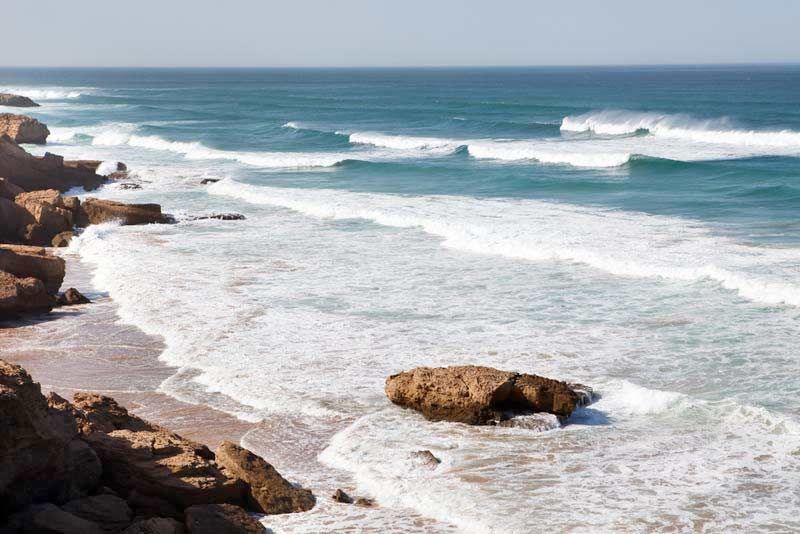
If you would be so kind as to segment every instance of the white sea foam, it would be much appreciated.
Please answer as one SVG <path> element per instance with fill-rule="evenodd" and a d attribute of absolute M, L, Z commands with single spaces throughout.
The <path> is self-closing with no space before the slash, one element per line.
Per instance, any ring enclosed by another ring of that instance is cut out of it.
<path fill-rule="evenodd" d="M 620 166 L 625 164 L 631 159 L 631 154 L 624 152 L 606 152 L 594 150 L 589 145 L 571 144 L 563 143 L 558 141 L 544 142 L 511 141 L 505 142 L 493 141 L 495 142 L 471 142 L 468 146 L 468 151 L 471 156 L 480 159 L 491 159 L 505 161 L 533 160 L 541 163 L 569 165 L 577 167 L 607 168 Z"/>
<path fill-rule="evenodd" d="M 480 200 L 456 197 L 407 197 L 326 190 L 306 190 L 260 187 L 224 180 L 209 188 L 209 192 L 235 197 L 251 202 L 281 206 L 317 217 L 340 219 L 367 219 L 383 225 L 405 228 L 421 228 L 426 232 L 443 239 L 446 246 L 473 253 L 497 255 L 533 261 L 564 261 L 580 263 L 620 276 L 640 278 L 645 277 L 692 282 L 711 280 L 747 299 L 768 304 L 785 304 L 800 306 L 800 286 L 794 283 L 800 263 L 800 251 L 796 249 L 771 249 L 746 246 L 725 238 L 714 236 L 700 224 L 681 219 L 528 200 Z"/>
<path fill-rule="evenodd" d="M 12 87 L 9 86 L 0 88 L 0 92 L 15 94 L 28 97 L 35 101 L 58 100 L 75 99 L 79 98 L 85 94 L 91 94 L 94 90 L 89 88 L 35 87 Z"/>
<path fill-rule="evenodd" d="M 601 111 L 581 115 L 564 117 L 561 126 L 562 131 L 583 132 L 588 131 L 604 135 L 622 135 L 635 133 L 644 130 L 657 137 L 681 139 L 693 142 L 764 148 L 787 149 L 800 150 L 800 132 L 790 130 L 766 131 L 740 129 L 734 128 L 725 119 L 701 120 L 684 115 L 621 111 Z"/>
<path fill-rule="evenodd" d="M 431 137 L 423 137 L 396 135 L 389 135 L 372 132 L 355 132 L 350 134 L 349 139 L 351 143 L 358 144 L 366 144 L 379 147 L 401 150 L 422 150 L 437 153 L 447 153 L 452 152 L 465 143 L 461 141 Z"/>

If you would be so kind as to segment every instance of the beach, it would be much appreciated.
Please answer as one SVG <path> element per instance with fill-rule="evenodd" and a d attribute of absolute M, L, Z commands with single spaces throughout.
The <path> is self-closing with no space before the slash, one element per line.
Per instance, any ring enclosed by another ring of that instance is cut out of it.
<path fill-rule="evenodd" d="M 796 346 L 800 239 L 797 224 L 800 123 L 794 113 L 799 70 L 788 66 L 750 69 L 476 69 L 344 71 L 206 70 L 74 71 L 48 74 L 46 85 L 24 71 L 0 71 L 0 87 L 38 99 L 43 106 L 24 110 L 51 130 L 46 145 L 23 145 L 31 154 L 126 163 L 127 175 L 89 193 L 77 187 L 67 194 L 133 203 L 158 203 L 175 224 L 91 224 L 56 253 L 67 260 L 66 287 L 75 287 L 94 302 L 14 324 L 0 332 L 0 357 L 25 367 L 43 388 L 69 398 L 79 389 L 108 394 L 140 416 L 215 449 L 224 439 L 239 442 L 318 498 L 311 512 L 265 516 L 263 524 L 275 532 L 507 532 L 790 531 L 797 528 L 799 427 Z M 469 364 L 534 374 L 592 386 L 596 400 L 545 431 L 431 421 L 391 403 L 384 391 L 387 377 L 413 368 Z M 330 497 L 336 489 L 376 501 L 372 507 L 339 504 Z M 441 462 L 433 469 L 419 468 L 418 452 L 427 450 Z"/>

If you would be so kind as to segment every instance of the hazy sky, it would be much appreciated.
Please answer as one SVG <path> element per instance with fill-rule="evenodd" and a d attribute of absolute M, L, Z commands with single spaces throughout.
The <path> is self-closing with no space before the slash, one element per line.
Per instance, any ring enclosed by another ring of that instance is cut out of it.
<path fill-rule="evenodd" d="M 330 0 L 133 0 L 43 0 L 2 2 L 4 52 L 0 59 L 2 66 L 370 66 L 638 64 L 740 62 L 800 62 L 800 1 L 788 0 L 564 0 L 560 1 L 510 0 Z"/>

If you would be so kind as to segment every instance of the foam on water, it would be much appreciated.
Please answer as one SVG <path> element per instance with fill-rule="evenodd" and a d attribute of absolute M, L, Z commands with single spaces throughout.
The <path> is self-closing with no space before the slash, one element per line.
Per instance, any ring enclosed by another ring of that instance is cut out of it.
<path fill-rule="evenodd" d="M 77 99 L 84 95 L 93 93 L 96 89 L 83 87 L 77 88 L 49 87 L 34 87 L 6 86 L 0 88 L 0 92 L 15 94 L 28 97 L 35 101 L 56 100 Z"/>
<path fill-rule="evenodd" d="M 561 126 L 562 131 L 577 132 L 591 132 L 604 135 L 620 135 L 631 134 L 644 130 L 657 137 L 675 138 L 694 142 L 736 145 L 747 147 L 769 147 L 777 149 L 785 149 L 800 150 L 800 132 L 788 130 L 772 131 L 745 130 L 731 127 L 729 121 L 722 119 L 701 120 L 685 115 L 666 114 L 626 111 L 604 111 L 588 113 L 583 115 L 564 117 Z"/>
<path fill-rule="evenodd" d="M 787 304 L 800 307 L 800 286 L 787 282 L 797 276 L 800 263 L 800 251 L 793 249 L 773 249 L 748 246 L 714 235 L 697 223 L 680 219 L 527 200 L 481 200 L 453 197 L 406 197 L 325 190 L 311 190 L 258 187 L 226 180 L 213 185 L 209 192 L 230 196 L 251 202 L 281 206 L 318 217 L 341 219 L 366 219 L 385 225 L 403 228 L 419 228 L 444 240 L 446 246 L 473 253 L 498 255 L 533 261 L 565 261 L 582 263 L 615 275 L 629 277 L 650 277 L 679 281 L 715 280 L 722 287 L 736 292 L 742 297 L 767 304 Z"/>
<path fill-rule="evenodd" d="M 456 140 L 442 139 L 430 137 L 423 137 L 392 135 L 370 132 L 354 132 L 349 135 L 350 142 L 356 144 L 366 144 L 384 148 L 388 148 L 402 150 L 419 150 L 442 154 L 452 153 L 465 143 Z"/>

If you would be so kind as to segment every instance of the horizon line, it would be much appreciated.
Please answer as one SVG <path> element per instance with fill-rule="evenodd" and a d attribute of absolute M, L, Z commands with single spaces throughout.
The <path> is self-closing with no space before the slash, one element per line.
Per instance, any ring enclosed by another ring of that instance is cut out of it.
<path fill-rule="evenodd" d="M 709 62 L 687 63 L 682 62 L 668 63 L 631 63 L 563 64 L 501 64 L 491 65 L 451 64 L 427 65 L 269 65 L 121 65 L 0 65 L 0 69 L 110 69 L 187 69 L 210 69 L 221 70 L 228 69 L 251 70 L 271 70 L 287 69 L 302 70 L 321 69 L 342 70 L 373 69 L 377 70 L 402 69 L 500 69 L 593 68 L 627 68 L 712 67 L 748 67 L 771 66 L 800 66 L 800 59 L 791 61 L 779 61 Z"/>

